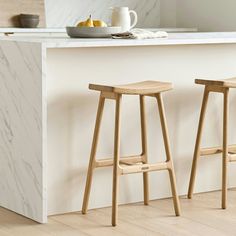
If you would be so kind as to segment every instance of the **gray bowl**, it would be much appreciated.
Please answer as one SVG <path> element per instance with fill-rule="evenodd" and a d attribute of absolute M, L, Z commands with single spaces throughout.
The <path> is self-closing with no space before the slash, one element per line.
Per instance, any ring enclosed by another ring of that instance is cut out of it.
<path fill-rule="evenodd" d="M 39 20 L 39 15 L 25 14 L 20 14 L 19 17 L 19 19 L 21 27 L 26 28 L 36 28 L 38 26 L 40 19 Z"/>
<path fill-rule="evenodd" d="M 66 27 L 67 33 L 71 38 L 111 38 L 112 34 L 116 34 L 121 32 L 121 27 L 119 26 L 115 27 Z"/>

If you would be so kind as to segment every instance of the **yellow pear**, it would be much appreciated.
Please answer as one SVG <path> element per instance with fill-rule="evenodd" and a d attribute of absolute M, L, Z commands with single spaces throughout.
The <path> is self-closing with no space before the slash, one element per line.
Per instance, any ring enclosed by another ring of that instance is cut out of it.
<path fill-rule="evenodd" d="M 100 20 L 93 20 L 94 27 L 107 27 L 107 25 L 104 21 Z"/>
<path fill-rule="evenodd" d="M 88 27 L 94 27 L 93 21 L 91 15 L 89 17 L 85 22 L 85 26 Z"/>
<path fill-rule="evenodd" d="M 81 21 L 83 22 L 79 22 L 77 25 L 77 27 L 84 27 L 85 25 L 85 21 Z"/>

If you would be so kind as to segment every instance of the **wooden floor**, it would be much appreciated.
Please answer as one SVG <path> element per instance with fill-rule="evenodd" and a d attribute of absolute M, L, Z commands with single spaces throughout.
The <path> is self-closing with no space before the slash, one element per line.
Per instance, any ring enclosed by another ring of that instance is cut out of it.
<path fill-rule="evenodd" d="M 72 236 L 87 235 L 104 236 L 108 235 L 115 236 L 129 235 L 134 236 L 165 235 L 182 236 L 199 235 L 203 236 L 236 235 L 236 189 L 230 189 L 228 199 L 228 210 L 220 210 L 220 192 L 213 192 L 195 195 L 193 200 L 189 200 L 185 197 L 181 197 L 182 217 L 175 217 L 171 199 L 151 201 L 149 206 L 145 206 L 141 204 L 132 204 L 119 207 L 119 224 L 115 228 L 110 226 L 111 218 L 111 209 L 107 208 L 92 210 L 85 216 L 80 213 L 73 213 L 49 217 L 49 224 L 41 225 L 0 207 L 0 236 L 47 236 L 51 235 L 58 236 Z"/>

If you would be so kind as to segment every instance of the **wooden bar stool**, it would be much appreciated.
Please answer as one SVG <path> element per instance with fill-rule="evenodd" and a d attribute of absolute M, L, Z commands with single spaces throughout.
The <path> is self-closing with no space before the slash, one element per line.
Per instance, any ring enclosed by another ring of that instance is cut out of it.
<path fill-rule="evenodd" d="M 172 84 L 170 83 L 154 81 L 146 81 L 127 85 L 113 86 L 108 86 L 92 84 L 88 85 L 90 89 L 100 91 L 100 98 L 98 108 L 91 153 L 83 202 L 82 213 L 86 214 L 87 210 L 94 168 L 113 166 L 113 182 L 112 205 L 112 224 L 114 227 L 117 223 L 118 191 L 119 176 L 122 175 L 136 173 L 143 173 L 144 199 L 144 204 L 148 205 L 149 198 L 148 181 L 148 172 L 153 171 L 168 170 L 170 179 L 176 217 L 180 214 L 179 201 L 176 189 L 176 182 L 172 159 L 170 152 L 168 135 L 166 122 L 161 92 L 167 91 L 172 89 Z M 122 94 L 131 95 L 140 95 L 141 134 L 142 142 L 142 153 L 139 155 L 124 157 L 120 157 L 119 149 L 120 147 L 120 110 Z M 161 163 L 152 164 L 148 164 L 147 155 L 146 125 L 145 116 L 145 106 L 144 97 L 146 96 L 151 96 L 156 98 L 158 104 L 166 153 L 166 161 Z M 99 132 L 105 99 L 114 99 L 116 104 L 115 121 L 114 150 L 114 158 L 98 160 L 95 159 L 96 154 Z"/>
<path fill-rule="evenodd" d="M 222 153 L 222 209 L 226 209 L 227 201 L 227 166 L 228 162 L 236 161 L 236 145 L 228 145 L 228 110 L 229 104 L 228 100 L 229 94 L 229 88 L 236 88 L 236 78 L 230 78 L 232 79 L 220 80 L 205 80 L 199 79 L 195 80 L 195 84 L 200 84 L 205 86 L 201 110 L 199 123 L 196 141 L 193 160 L 190 180 L 188 194 L 188 198 L 192 198 L 195 179 L 196 173 L 197 163 L 200 156 L 204 156 Z M 210 92 L 222 93 L 224 97 L 223 119 L 223 142 L 222 146 L 218 147 L 204 148 L 200 148 L 202 133 L 204 119 L 209 95 Z"/>

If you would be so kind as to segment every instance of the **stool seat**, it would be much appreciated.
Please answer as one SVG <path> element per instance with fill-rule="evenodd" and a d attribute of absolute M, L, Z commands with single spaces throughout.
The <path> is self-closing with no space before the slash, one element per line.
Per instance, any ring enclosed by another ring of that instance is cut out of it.
<path fill-rule="evenodd" d="M 89 89 L 104 92 L 109 92 L 121 94 L 126 94 L 143 95 L 160 93 L 161 92 L 170 90 L 173 88 L 172 83 L 167 82 L 153 81 L 143 81 L 141 82 L 133 83 L 122 85 L 112 86 L 93 84 L 89 84 Z"/>
<path fill-rule="evenodd" d="M 218 80 L 214 80 L 200 79 L 196 79 L 195 82 L 196 84 L 200 84 L 210 86 L 217 86 L 229 88 L 236 88 L 236 78 L 228 78 L 230 79 Z"/>

